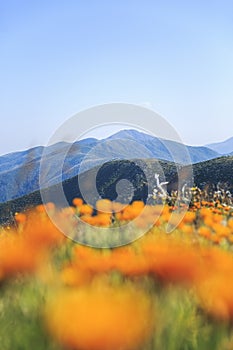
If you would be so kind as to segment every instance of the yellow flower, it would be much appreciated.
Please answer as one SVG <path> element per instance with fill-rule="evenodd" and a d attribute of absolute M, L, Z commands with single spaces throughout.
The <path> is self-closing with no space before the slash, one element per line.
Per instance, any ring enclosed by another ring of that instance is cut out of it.
<path fill-rule="evenodd" d="M 135 289 L 131 286 L 111 287 L 104 283 L 99 284 L 72 290 L 65 290 L 58 295 L 54 296 L 46 306 L 45 315 L 46 324 L 51 334 L 64 346 L 69 349 L 76 350 L 131 350 L 142 349 L 144 343 L 150 336 L 153 324 L 153 314 L 150 299 L 143 293 Z"/>

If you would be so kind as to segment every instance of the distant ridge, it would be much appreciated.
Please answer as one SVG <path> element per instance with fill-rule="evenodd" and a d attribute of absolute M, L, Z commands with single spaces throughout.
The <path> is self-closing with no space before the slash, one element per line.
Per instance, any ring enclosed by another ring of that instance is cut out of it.
<path fill-rule="evenodd" d="M 135 140 L 148 148 L 153 154 L 155 158 L 168 161 L 174 161 L 173 156 L 174 155 L 179 159 L 179 163 L 185 164 L 187 161 L 185 154 L 185 147 L 188 151 L 190 156 L 191 163 L 195 163 L 219 157 L 219 153 L 208 148 L 204 146 L 187 146 L 175 141 L 167 140 L 156 137 L 140 132 L 136 130 L 122 130 L 111 136 L 107 139 L 130 139 Z M 172 150 L 172 156 L 168 151 L 170 148 Z"/>
<path fill-rule="evenodd" d="M 229 154 L 233 154 L 233 137 L 230 138 L 222 142 L 217 143 L 213 143 L 205 146 L 219 153 L 220 154 L 225 155 Z"/>
<path fill-rule="evenodd" d="M 174 161 L 173 154 L 178 163 L 185 165 L 189 163 L 196 163 L 219 157 L 218 153 L 206 147 L 198 147 L 186 146 L 180 143 L 173 141 L 165 140 L 134 130 L 123 130 L 103 140 L 98 140 L 94 138 L 83 139 L 71 145 L 66 142 L 60 142 L 48 147 L 35 147 L 25 151 L 13 153 L 0 157 L 0 203 L 8 201 L 26 195 L 39 189 L 39 171 L 42 154 L 46 151 L 47 157 L 47 161 L 51 170 L 51 176 L 49 185 L 54 185 L 60 181 L 58 171 L 58 164 L 63 164 L 62 154 L 67 152 L 63 167 L 62 180 L 66 180 L 79 174 L 80 172 L 89 170 L 99 163 L 104 163 L 106 158 L 106 154 L 111 155 L 109 160 L 120 159 L 125 159 L 125 157 L 119 157 L 119 155 L 125 155 L 125 150 L 126 140 L 137 141 L 129 145 L 132 147 L 132 154 L 135 158 L 136 153 L 138 158 L 152 158 L 170 162 Z M 98 151 L 96 154 L 96 161 L 92 162 L 85 162 L 85 167 L 80 170 L 80 166 L 83 160 L 87 155 L 97 145 Z M 188 160 L 186 150 L 188 150 L 190 157 Z M 114 147 L 110 141 L 115 140 Z M 142 150 L 146 149 L 146 154 Z"/>

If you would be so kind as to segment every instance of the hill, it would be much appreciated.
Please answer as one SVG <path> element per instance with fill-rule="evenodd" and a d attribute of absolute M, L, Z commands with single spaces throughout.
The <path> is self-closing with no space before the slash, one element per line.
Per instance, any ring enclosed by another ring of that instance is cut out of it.
<path fill-rule="evenodd" d="M 179 171 L 181 180 L 187 169 L 187 166 L 181 166 L 177 168 L 173 162 L 158 161 L 154 159 L 143 159 L 139 160 L 117 160 L 105 163 L 96 173 L 97 167 L 80 174 L 80 179 L 76 176 L 66 180 L 62 183 L 62 187 L 67 200 L 67 204 L 71 205 L 74 197 L 82 197 L 82 193 L 90 195 L 94 203 L 100 197 L 116 200 L 128 202 L 132 200 L 147 200 L 148 193 L 152 193 L 153 186 L 155 186 L 154 174 L 159 172 L 161 181 L 169 181 L 168 187 L 168 191 L 177 188 L 177 171 Z M 216 191 L 217 184 L 226 189 L 227 187 L 233 194 L 233 178 L 232 174 L 233 164 L 233 156 L 231 157 L 222 157 L 193 165 L 194 181 L 198 187 L 202 188 L 209 187 Z M 14 212 L 42 203 L 40 191 L 39 190 L 17 199 L 0 204 L 1 220 L 4 221 L 11 218 Z M 52 200 L 56 197 L 56 204 L 63 205 L 57 198 L 57 194 L 59 190 L 59 183 L 44 190 L 45 198 L 47 194 L 48 200 Z M 123 189 L 119 189 L 117 184 L 122 180 L 128 181 Z M 83 184 L 84 192 L 80 190 L 79 183 Z M 134 187 L 133 196 L 132 195 L 132 186 Z M 95 190 L 96 183 L 97 193 Z M 151 184 L 149 187 L 148 182 Z"/>
<path fill-rule="evenodd" d="M 195 182 L 200 188 L 204 188 L 207 185 L 216 186 L 219 182 L 219 185 L 228 189 L 233 193 L 233 156 L 225 156 L 196 164 L 193 167 L 193 171 Z"/>
<path fill-rule="evenodd" d="M 50 171 L 49 185 L 47 182 L 45 187 L 54 185 L 60 181 L 58 164 L 63 164 L 62 175 L 62 180 L 64 181 L 71 178 L 96 166 L 115 159 L 132 159 L 145 158 L 149 159 L 153 158 L 169 162 L 174 161 L 174 156 L 177 163 L 185 165 L 186 164 L 199 162 L 218 157 L 218 153 L 205 147 L 197 147 L 185 146 L 177 142 L 167 140 L 163 140 L 135 130 L 123 130 L 103 140 L 91 138 L 81 140 L 72 144 L 61 142 L 48 147 L 36 147 L 26 151 L 13 153 L 0 157 L 0 203 L 15 199 L 34 192 L 39 189 L 39 175 L 41 159 L 42 155 L 46 153 L 46 158 Z"/>
<path fill-rule="evenodd" d="M 98 170 L 96 175 L 96 167 L 77 176 L 63 181 L 62 186 L 68 205 L 72 205 L 73 198 L 78 197 L 82 197 L 82 194 L 90 195 L 94 202 L 101 197 L 124 202 L 141 199 L 146 200 L 148 193 L 152 193 L 152 188 L 155 183 L 154 174 L 156 172 L 160 174 L 161 182 L 168 178 L 174 178 L 177 171 L 175 164 L 169 162 L 153 160 L 137 160 L 132 161 L 124 160 L 118 160 L 106 163 Z M 42 203 L 41 192 L 38 190 L 29 194 L 13 200 L 0 204 L 0 222 L 4 222 L 12 219 L 14 213 L 15 213 Z M 56 194 L 61 190 L 59 184 L 55 184 L 43 190 L 43 196 L 49 201 L 53 201 L 62 207 L 63 203 Z M 128 181 L 124 187 L 119 189 L 118 185 L 121 180 Z M 81 182 L 83 185 L 82 192 L 79 185 Z M 152 185 L 149 188 L 147 178 Z M 134 189 L 128 185 L 129 181 Z M 97 193 L 95 190 L 96 183 Z"/>

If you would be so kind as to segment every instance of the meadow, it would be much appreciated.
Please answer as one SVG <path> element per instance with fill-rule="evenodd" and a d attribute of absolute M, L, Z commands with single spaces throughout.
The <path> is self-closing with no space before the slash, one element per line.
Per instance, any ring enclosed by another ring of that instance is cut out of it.
<path fill-rule="evenodd" d="M 233 281 L 231 277 L 233 269 L 233 207 L 216 200 L 208 201 L 200 200 L 193 201 L 189 207 L 175 208 L 166 204 L 145 205 L 138 200 L 127 206 L 107 200 L 98 200 L 96 212 L 79 198 L 74 198 L 73 206 L 59 210 L 51 202 L 14 215 L 14 223 L 0 227 L 0 338 L 1 350 L 40 350 L 164 350 L 229 350 L 233 348 Z M 69 225 L 70 230 L 74 229 L 73 216 L 77 216 L 84 222 L 74 228 L 84 240 L 88 238 L 88 225 L 97 231 L 95 238 L 98 242 L 98 228 L 106 228 L 106 235 L 111 235 L 111 227 L 122 227 L 139 216 L 142 210 L 144 214 L 135 223 L 135 229 L 147 230 L 146 234 L 127 245 L 111 248 L 106 242 L 111 242 L 111 236 L 104 243 L 105 249 L 86 246 L 64 236 L 51 220 L 49 213 L 59 221 Z M 166 233 L 166 224 L 174 220 L 175 229 L 170 233 Z M 179 210 L 186 209 L 186 213 L 181 222 L 177 221 Z"/>

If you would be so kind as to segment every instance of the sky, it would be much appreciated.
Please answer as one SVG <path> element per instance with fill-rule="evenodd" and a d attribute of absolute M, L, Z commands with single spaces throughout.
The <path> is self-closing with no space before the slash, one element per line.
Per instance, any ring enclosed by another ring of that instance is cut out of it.
<path fill-rule="evenodd" d="M 165 118 L 176 130 L 185 143 L 191 145 L 200 145 L 223 140 L 233 136 L 233 1 L 217 0 L 180 1 L 174 0 L 128 0 L 108 1 L 85 0 L 49 1 L 9 0 L 0 2 L 0 92 L 1 96 L 0 109 L 1 124 L 0 131 L 0 154 L 12 152 L 47 143 L 50 137 L 63 122 L 80 111 L 96 105 L 117 102 L 129 103 L 151 108 Z"/>

